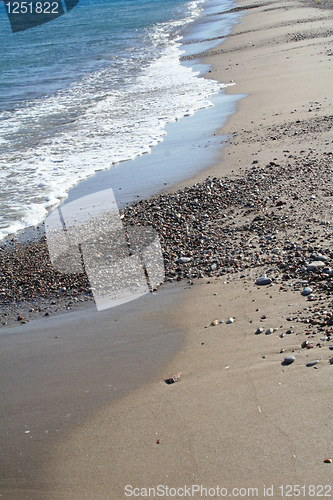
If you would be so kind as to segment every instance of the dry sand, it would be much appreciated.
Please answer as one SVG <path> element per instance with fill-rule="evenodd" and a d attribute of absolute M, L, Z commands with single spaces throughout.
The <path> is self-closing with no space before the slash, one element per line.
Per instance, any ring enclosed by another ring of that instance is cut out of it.
<path fill-rule="evenodd" d="M 124 487 L 153 488 L 160 484 L 172 488 L 196 485 L 215 489 L 215 498 L 219 498 L 217 486 L 227 488 L 227 496 L 233 492 L 244 498 L 282 498 L 280 486 L 284 486 L 284 495 L 295 496 L 285 485 L 304 485 L 300 498 L 310 498 L 317 494 L 333 496 L 331 489 L 332 465 L 323 462 L 333 456 L 331 416 L 332 369 L 328 347 L 309 350 L 299 348 L 305 337 L 304 326 L 294 323 L 296 335 L 278 336 L 288 328 L 287 318 L 308 305 L 306 298 L 296 291 L 284 292 L 275 286 L 257 288 L 251 276 L 241 279 L 235 274 L 228 284 L 222 279 L 198 280 L 189 288 L 183 283 L 182 299 L 169 312 L 176 315 L 180 325 L 186 332 L 186 341 L 176 356 L 150 383 L 99 412 L 77 427 L 54 447 L 52 458 L 44 464 L 44 498 L 62 500 L 119 500 L 126 497 Z M 238 1 L 241 6 L 251 6 L 226 42 L 205 56 L 205 62 L 213 65 L 210 75 L 224 83 L 235 82 L 227 91 L 249 95 L 239 102 L 238 110 L 220 132 L 233 135 L 220 163 L 208 170 L 208 175 L 222 175 L 250 167 L 254 159 L 264 165 L 273 159 L 315 148 L 320 154 L 333 148 L 330 128 L 322 126 L 324 116 L 332 115 L 331 95 L 332 10 L 317 8 L 317 2 L 286 1 L 261 2 L 253 1 Z M 259 326 L 277 328 L 271 335 L 254 335 Z M 166 385 L 164 379 L 179 372 L 183 375 L 178 383 Z M 285 354 L 295 354 L 296 361 L 287 367 L 282 364 Z M 294 134 L 297 119 L 306 131 Z M 315 367 L 306 367 L 306 362 L 316 358 L 320 361 Z M 19 498 L 39 498 L 32 492 L 24 492 Z M 274 495 L 265 494 L 264 486 L 274 488 Z M 216 326 L 209 326 L 214 319 L 225 320 Z M 229 317 L 235 317 L 233 324 L 225 324 Z M 201 180 L 207 176 L 207 171 L 194 180 Z M 171 494 L 163 494 L 155 498 L 170 498 Z M 182 498 L 180 490 L 173 498 Z M 9 493 L 3 498 L 16 498 Z M 264 313 L 268 319 L 259 321 Z M 200 492 L 192 497 L 200 498 Z"/>

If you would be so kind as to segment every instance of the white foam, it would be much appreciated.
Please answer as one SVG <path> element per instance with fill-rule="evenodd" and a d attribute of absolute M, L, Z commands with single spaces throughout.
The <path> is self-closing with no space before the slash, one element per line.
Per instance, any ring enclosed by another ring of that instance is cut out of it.
<path fill-rule="evenodd" d="M 158 44 L 165 43 L 162 55 L 129 81 L 125 88 L 115 90 L 109 83 L 112 79 L 112 68 L 91 74 L 78 83 L 49 97 L 29 102 L 12 113 L 6 112 L 1 116 L 7 118 L 0 123 L 0 136 L 5 138 L 12 134 L 27 130 L 38 130 L 46 123 L 62 114 L 77 116 L 59 128 L 59 132 L 50 137 L 38 137 L 37 146 L 8 151 L 4 154 L 1 164 L 3 185 L 2 196 L 7 205 L 0 202 L 1 212 L 7 206 L 6 215 L 0 223 L 0 238 L 8 232 L 41 222 L 47 214 L 47 209 L 58 204 L 60 199 L 67 196 L 67 191 L 80 181 L 100 170 L 107 169 L 118 163 L 150 152 L 151 148 L 163 140 L 165 124 L 193 115 L 195 111 L 212 105 L 208 98 L 219 91 L 221 85 L 214 81 L 200 78 L 189 68 L 180 64 L 181 51 L 179 42 L 167 40 L 170 29 L 183 21 L 157 25 L 150 36 Z M 194 17 L 198 15 L 201 2 L 190 2 Z M 13 206 L 19 206 L 20 210 L 15 214 Z"/>

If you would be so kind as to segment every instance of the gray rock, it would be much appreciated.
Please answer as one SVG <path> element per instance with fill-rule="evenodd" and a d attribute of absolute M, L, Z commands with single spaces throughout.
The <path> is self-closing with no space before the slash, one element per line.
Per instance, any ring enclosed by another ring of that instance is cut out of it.
<path fill-rule="evenodd" d="M 287 364 L 290 364 L 294 362 L 296 358 L 294 357 L 296 356 L 290 355 L 289 355 L 284 358 L 284 362 Z"/>
<path fill-rule="evenodd" d="M 271 283 L 272 282 L 271 278 L 267 277 L 267 275 L 263 275 L 256 279 L 256 284 L 260 286 L 265 285 L 267 285 Z"/>
<path fill-rule="evenodd" d="M 309 287 L 305 287 L 302 293 L 303 297 L 304 296 L 311 294 L 313 290 L 311 290 L 313 289 Z"/>
<path fill-rule="evenodd" d="M 315 271 L 324 267 L 325 266 L 324 262 L 320 261 L 314 261 L 309 264 L 308 263 L 307 270 L 310 271 Z"/>
<path fill-rule="evenodd" d="M 191 258 L 189 257 L 180 257 L 178 260 L 179 263 L 187 263 L 191 261 Z"/>
<path fill-rule="evenodd" d="M 311 255 L 311 259 L 313 259 L 315 261 L 325 261 L 327 260 L 327 256 L 319 253 L 315 254 L 313 254 Z"/>
<path fill-rule="evenodd" d="M 313 360 L 309 362 L 308 362 L 306 366 L 309 367 L 316 365 L 318 362 L 319 364 L 319 360 Z"/>

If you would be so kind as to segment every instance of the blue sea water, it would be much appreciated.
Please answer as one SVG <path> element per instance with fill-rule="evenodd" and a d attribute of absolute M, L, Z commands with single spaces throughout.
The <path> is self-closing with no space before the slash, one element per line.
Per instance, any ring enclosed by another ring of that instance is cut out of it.
<path fill-rule="evenodd" d="M 79 4 L 68 13 L 48 23 L 22 32 L 12 33 L 3 2 L 0 2 L 0 41 L 1 45 L 0 72 L 0 239 L 13 232 L 42 221 L 49 207 L 54 206 L 67 195 L 68 190 L 97 171 L 112 168 L 122 162 L 150 152 L 152 147 L 163 141 L 167 124 L 193 114 L 198 110 L 213 106 L 210 98 L 220 92 L 221 85 L 214 81 L 200 78 L 190 65 L 179 63 L 182 53 L 195 53 L 203 49 L 202 38 L 227 35 L 239 15 L 231 14 L 221 17 L 220 13 L 234 6 L 233 0 L 194 1 L 182 0 L 80 0 Z M 217 44 L 216 40 L 205 42 L 205 49 Z"/>

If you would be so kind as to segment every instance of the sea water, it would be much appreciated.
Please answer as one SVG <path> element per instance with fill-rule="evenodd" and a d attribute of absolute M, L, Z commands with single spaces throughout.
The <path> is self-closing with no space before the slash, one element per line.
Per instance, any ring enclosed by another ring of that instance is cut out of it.
<path fill-rule="evenodd" d="M 99 171 L 127 166 L 135 177 L 136 162 L 125 162 L 147 153 L 164 139 L 170 122 L 184 119 L 198 111 L 212 106 L 214 98 L 221 90 L 221 84 L 213 80 L 200 78 L 191 65 L 180 61 L 182 55 L 196 53 L 214 46 L 229 33 L 239 14 L 218 15 L 234 6 L 233 0 L 215 0 L 211 2 L 178 0 L 80 0 L 79 4 L 67 14 L 46 24 L 17 33 L 12 33 L 3 3 L 0 1 L 0 41 L 1 45 L 0 76 L 0 239 L 23 228 L 40 223 L 46 217 L 48 208 L 56 206 L 73 186 Z"/>

